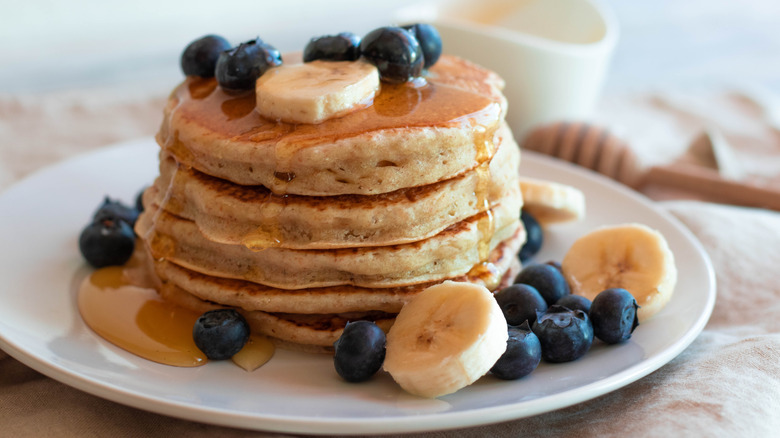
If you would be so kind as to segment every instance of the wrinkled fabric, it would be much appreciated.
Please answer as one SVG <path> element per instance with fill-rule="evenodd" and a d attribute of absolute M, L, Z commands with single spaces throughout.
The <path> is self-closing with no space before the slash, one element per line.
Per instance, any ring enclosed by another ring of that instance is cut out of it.
<path fill-rule="evenodd" d="M 646 172 L 652 167 L 675 163 L 700 166 L 717 172 L 725 180 L 762 187 L 780 189 L 780 122 L 778 118 L 780 99 L 768 92 L 762 94 L 755 91 L 707 92 L 675 92 L 613 96 L 604 100 L 590 122 L 604 127 L 627 143 L 636 157 L 640 172 Z M 654 199 L 694 199 L 719 202 L 718 196 L 682 191 L 668 185 L 655 184 L 642 188 L 646 194 Z"/>

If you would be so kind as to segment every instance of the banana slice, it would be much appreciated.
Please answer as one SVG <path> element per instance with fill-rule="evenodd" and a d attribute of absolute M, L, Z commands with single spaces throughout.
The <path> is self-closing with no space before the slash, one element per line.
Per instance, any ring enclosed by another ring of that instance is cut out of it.
<path fill-rule="evenodd" d="M 583 192 L 574 187 L 554 182 L 524 177 L 520 177 L 520 186 L 524 202 L 523 209 L 534 217 L 540 224 L 545 225 L 560 222 L 579 220 L 585 216 L 585 198 Z"/>
<path fill-rule="evenodd" d="M 363 61 L 346 62 L 318 61 L 300 64 L 286 64 L 268 71 L 256 81 L 256 107 L 259 113 L 267 118 L 292 123 L 316 124 L 331 118 L 342 116 L 352 111 L 369 105 L 380 86 L 379 74 L 375 66 Z"/>
<path fill-rule="evenodd" d="M 677 278 L 677 271 L 673 255 L 662 233 L 640 224 L 625 224 L 600 228 L 578 239 L 569 249 L 562 262 L 562 269 L 573 293 L 585 296 L 591 300 L 604 289 L 617 287 L 626 289 L 633 295 L 639 305 L 638 317 L 640 322 L 648 319 L 662 309 L 672 296 Z"/>
<path fill-rule="evenodd" d="M 490 292 L 485 287 L 469 283 L 446 281 L 423 291 L 402 308 L 387 336 L 386 357 L 383 367 L 406 392 L 424 397 L 433 398 L 452 393 L 472 383 L 488 372 L 505 350 L 508 336 L 507 323 L 500 308 Z"/>

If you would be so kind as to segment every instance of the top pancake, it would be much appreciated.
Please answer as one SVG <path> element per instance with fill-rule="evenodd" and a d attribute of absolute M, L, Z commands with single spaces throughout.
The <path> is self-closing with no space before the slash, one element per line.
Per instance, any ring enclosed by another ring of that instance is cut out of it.
<path fill-rule="evenodd" d="M 495 73 L 458 58 L 444 55 L 429 72 L 425 79 L 403 84 L 383 84 L 372 106 L 316 125 L 297 125 L 267 120 L 255 112 L 255 101 L 253 92 L 227 93 L 212 79 L 189 78 L 173 91 L 166 106 L 163 124 L 157 136 L 158 143 L 180 162 L 209 175 L 243 185 L 263 185 L 275 193 L 320 196 L 348 194 L 376 194 L 429 184 L 454 177 L 489 160 L 495 152 L 496 134 L 505 110 L 505 100 L 501 92 L 504 83 Z"/>

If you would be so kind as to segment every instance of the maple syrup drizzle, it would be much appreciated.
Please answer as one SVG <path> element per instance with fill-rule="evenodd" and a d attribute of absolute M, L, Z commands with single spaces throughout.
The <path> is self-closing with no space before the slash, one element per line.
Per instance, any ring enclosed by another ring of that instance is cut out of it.
<path fill-rule="evenodd" d="M 255 96 L 253 91 L 227 92 L 217 86 L 214 79 L 188 78 L 174 93 L 168 116 L 158 138 L 166 148 L 173 148 L 178 156 L 183 146 L 175 131 L 171 131 L 171 123 L 174 118 L 194 123 L 227 139 L 260 143 L 264 141 L 274 141 L 279 150 L 275 152 L 277 162 L 275 172 L 286 173 L 291 170 L 285 167 L 301 150 L 316 145 L 369 132 L 402 127 L 458 127 L 466 123 L 475 123 L 486 127 L 495 124 L 501 112 L 500 104 L 485 96 L 453 86 L 432 81 L 397 84 L 383 83 L 372 105 L 338 118 L 331 119 L 319 124 L 292 124 L 266 119 L 254 110 Z M 291 173 L 288 178 L 295 179 Z"/>
<path fill-rule="evenodd" d="M 475 280 L 477 279 L 483 282 L 486 288 L 494 292 L 499 286 L 502 277 L 500 271 L 496 265 L 487 261 L 483 261 L 473 266 L 467 275 L 470 279 Z"/>
<path fill-rule="evenodd" d="M 477 199 L 477 207 L 481 210 L 486 212 L 487 214 L 479 220 L 477 226 L 479 233 L 478 249 L 480 262 L 485 262 L 489 256 L 490 246 L 490 242 L 494 233 L 495 229 L 494 217 L 490 208 L 490 200 L 488 194 L 491 183 L 491 178 L 490 163 L 496 151 L 496 129 L 487 129 L 482 126 L 478 125 L 474 128 L 475 136 L 475 149 L 477 162 L 482 163 L 476 168 L 477 180 L 477 184 L 475 190 L 475 195 Z"/>
<path fill-rule="evenodd" d="M 268 362 L 275 353 L 275 346 L 267 337 L 260 335 L 252 334 L 243 348 L 232 357 L 233 362 L 247 371 L 252 371 Z"/>
<path fill-rule="evenodd" d="M 478 125 L 475 129 L 475 140 L 476 160 L 481 163 L 476 169 L 477 181 L 475 189 L 475 196 L 477 200 L 477 208 L 486 213 L 477 222 L 479 240 L 477 245 L 479 258 L 479 262 L 466 274 L 471 278 L 481 280 L 489 290 L 493 291 L 499 286 L 501 279 L 500 271 L 494 264 L 488 261 L 490 253 L 490 243 L 495 231 L 495 223 L 493 214 L 490 207 L 489 190 L 491 183 L 490 163 L 496 151 L 496 129 L 490 130 Z"/>
<path fill-rule="evenodd" d="M 478 208 L 485 213 L 477 222 L 478 238 L 477 248 L 480 262 L 487 260 L 490 250 L 490 243 L 494 232 L 495 224 L 494 217 L 490 206 L 490 202 L 488 195 L 491 179 L 490 174 L 489 161 L 477 167 L 476 171 L 478 176 L 475 192 Z"/>
<path fill-rule="evenodd" d="M 288 195 L 276 196 L 274 202 L 267 201 L 274 195 L 270 191 L 260 205 L 263 209 L 263 219 L 259 227 L 243 236 L 241 243 L 252 251 L 260 251 L 269 248 L 283 246 L 284 238 L 284 233 L 280 219 L 283 211 L 286 207 L 288 202 Z"/>
<path fill-rule="evenodd" d="M 194 343 L 192 336 L 192 328 L 200 314 L 177 306 L 161 299 L 155 290 L 136 286 L 130 283 L 125 274 L 125 268 L 115 266 L 96 270 L 81 284 L 78 296 L 78 307 L 84 321 L 96 333 L 113 344 L 140 357 L 163 364 L 182 367 L 193 367 L 205 364 L 207 359 Z"/>

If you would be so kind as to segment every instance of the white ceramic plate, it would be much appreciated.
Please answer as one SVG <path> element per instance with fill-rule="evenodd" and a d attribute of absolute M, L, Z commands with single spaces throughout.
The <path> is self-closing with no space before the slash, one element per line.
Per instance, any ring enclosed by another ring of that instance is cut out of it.
<path fill-rule="evenodd" d="M 569 245 L 579 236 L 598 225 L 636 221 L 660 230 L 666 236 L 676 257 L 680 274 L 676 292 L 666 309 L 638 328 L 629 342 L 614 347 L 597 343 L 583 359 L 567 364 L 542 364 L 532 375 L 518 381 L 506 382 L 488 376 L 455 394 L 436 400 L 421 399 L 403 393 L 387 374 L 381 373 L 365 384 L 346 384 L 335 374 L 330 357 L 278 351 L 270 363 L 250 374 L 227 361 L 196 368 L 177 368 L 149 362 L 117 348 L 95 335 L 83 324 L 76 307 L 76 284 L 90 271 L 80 259 L 76 238 L 105 193 L 131 203 L 139 189 L 152 181 L 157 171 L 157 146 L 149 139 L 111 147 L 75 158 L 35 174 L 0 195 L 0 276 L 3 282 L 0 294 L 0 347 L 18 360 L 53 378 L 94 395 L 153 412 L 198 421 L 244 428 L 319 434 L 364 434 L 434 430 L 485 424 L 529 416 L 569 406 L 615 390 L 654 371 L 675 357 L 693 341 L 707 322 L 715 300 L 714 276 L 710 263 L 697 241 L 679 222 L 643 198 L 595 174 L 529 152 L 523 155 L 523 174 L 574 185 L 585 192 L 589 211 L 583 222 L 550 227 L 539 260 L 561 259 Z"/>

